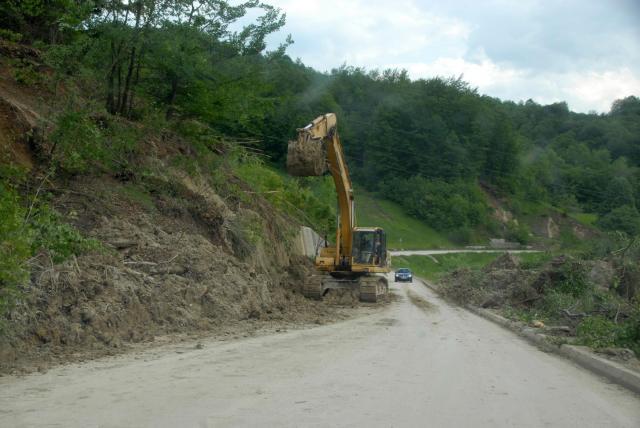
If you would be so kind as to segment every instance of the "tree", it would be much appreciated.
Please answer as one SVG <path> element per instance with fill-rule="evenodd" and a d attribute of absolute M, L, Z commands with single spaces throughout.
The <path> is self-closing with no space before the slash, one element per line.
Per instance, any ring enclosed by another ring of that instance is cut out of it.
<path fill-rule="evenodd" d="M 606 230 L 612 230 L 622 231 L 631 236 L 636 236 L 640 234 L 640 214 L 636 208 L 628 205 L 624 205 L 613 209 L 612 211 L 601 218 L 598 222 L 599 226 Z"/>

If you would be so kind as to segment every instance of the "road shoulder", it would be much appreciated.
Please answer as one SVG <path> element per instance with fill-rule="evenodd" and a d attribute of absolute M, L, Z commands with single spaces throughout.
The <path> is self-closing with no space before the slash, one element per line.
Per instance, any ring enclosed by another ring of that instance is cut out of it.
<path fill-rule="evenodd" d="M 464 308 L 479 316 L 495 323 L 517 334 L 542 350 L 548 352 L 553 352 L 566 358 L 586 369 L 634 392 L 640 395 L 640 373 L 629 369 L 621 364 L 599 356 L 588 347 L 563 344 L 554 344 L 543 334 L 538 333 L 533 329 L 524 327 L 518 323 L 486 309 L 473 306 L 467 304 Z M 421 278 L 416 278 L 426 287 L 437 293 L 439 289 L 435 285 Z"/>

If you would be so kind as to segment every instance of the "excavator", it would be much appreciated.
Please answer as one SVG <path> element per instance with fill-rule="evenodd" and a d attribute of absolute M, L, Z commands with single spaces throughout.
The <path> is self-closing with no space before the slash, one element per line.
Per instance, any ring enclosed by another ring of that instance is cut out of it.
<path fill-rule="evenodd" d="M 315 259 L 315 267 L 320 273 L 320 281 L 308 281 L 303 288 L 306 297 L 321 299 L 333 290 L 345 290 L 357 293 L 361 301 L 376 302 L 385 298 L 388 294 L 388 283 L 385 274 L 389 272 L 387 256 L 385 231 L 379 227 L 356 227 L 354 196 L 352 184 L 337 130 L 337 119 L 335 114 L 329 113 L 318 117 L 305 127 L 298 129 L 297 139 L 289 143 L 287 158 L 287 169 L 290 174 L 296 176 L 321 176 L 328 170 L 332 177 L 335 185 L 338 203 L 338 221 L 334 246 L 326 243 L 320 250 Z"/>

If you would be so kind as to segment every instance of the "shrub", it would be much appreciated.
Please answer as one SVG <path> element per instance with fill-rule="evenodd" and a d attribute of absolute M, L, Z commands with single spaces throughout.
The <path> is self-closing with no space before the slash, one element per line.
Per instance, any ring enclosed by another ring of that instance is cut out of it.
<path fill-rule="evenodd" d="M 88 172 L 91 166 L 97 162 L 103 160 L 105 156 L 103 143 L 104 137 L 100 130 L 86 113 L 69 111 L 62 114 L 58 119 L 56 128 L 51 137 L 53 146 L 51 151 L 53 156 L 54 163 L 64 171 L 73 174 L 84 173 Z"/>
<path fill-rule="evenodd" d="M 410 214 L 417 218 L 424 220 L 427 224 L 436 229 L 449 231 L 461 228 L 471 228 L 489 223 L 488 208 L 484 195 L 476 184 L 462 181 L 448 182 L 437 180 L 428 180 L 418 176 L 406 179 L 395 178 L 381 183 L 380 188 L 381 194 L 386 198 L 399 203 Z"/>
<path fill-rule="evenodd" d="M 236 173 L 256 191 L 272 203 L 275 207 L 288 214 L 302 223 L 311 226 L 320 234 L 332 234 L 335 230 L 335 220 L 330 203 L 335 203 L 335 200 L 329 202 L 316 196 L 309 188 L 305 187 L 296 179 L 281 176 L 258 159 L 250 156 L 244 158 L 235 168 Z"/>
<path fill-rule="evenodd" d="M 107 171 L 120 176 L 133 174 L 132 158 L 137 154 L 138 144 L 142 131 L 121 119 L 112 117 L 101 117 L 96 120 L 83 111 L 66 111 L 58 118 L 56 127 L 50 138 L 52 145 L 51 151 L 54 164 L 66 173 L 73 174 L 83 174 L 95 171 Z"/>
<path fill-rule="evenodd" d="M 506 236 L 509 241 L 514 241 L 524 245 L 525 244 L 529 243 L 531 234 L 529 229 L 527 225 L 523 223 L 519 223 L 514 221 L 510 221 L 507 225 L 507 236 Z"/>
<path fill-rule="evenodd" d="M 561 278 L 557 284 L 555 284 L 555 290 L 577 297 L 582 296 L 591 287 L 585 267 L 579 261 L 568 261 L 560 267 Z"/>
<path fill-rule="evenodd" d="M 4 184 L 0 183 L 0 225 L 0 315 L 4 312 L 11 303 L 16 291 L 17 286 L 28 278 L 28 272 L 25 265 L 26 260 L 30 257 L 31 253 L 30 241 L 31 235 L 24 223 L 25 212 L 20 203 L 19 196 L 15 191 Z"/>
<path fill-rule="evenodd" d="M 89 250 L 98 248 L 99 245 L 97 241 L 83 237 L 77 229 L 70 225 L 62 221 L 58 213 L 45 204 L 41 204 L 34 212 L 30 222 L 30 226 L 33 232 L 33 239 L 31 245 L 33 252 L 43 249 L 47 249 L 50 253 L 54 262 L 58 263 L 63 261 L 72 255 L 82 253 Z"/>
<path fill-rule="evenodd" d="M 577 327 L 577 336 L 580 343 L 597 348 L 608 347 L 615 346 L 620 329 L 618 325 L 611 321 L 601 316 L 593 316 L 584 319 Z"/>
<path fill-rule="evenodd" d="M 640 214 L 635 207 L 629 205 L 625 205 L 613 209 L 597 221 L 597 225 L 606 230 L 617 231 L 622 231 L 631 236 L 635 236 L 640 234 Z"/>

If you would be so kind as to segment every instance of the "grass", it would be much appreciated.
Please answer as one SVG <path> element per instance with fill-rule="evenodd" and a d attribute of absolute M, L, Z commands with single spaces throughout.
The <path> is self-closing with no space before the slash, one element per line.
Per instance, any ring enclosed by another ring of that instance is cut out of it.
<path fill-rule="evenodd" d="M 455 253 L 430 256 L 415 255 L 409 256 L 397 256 L 393 257 L 392 262 L 394 269 L 402 267 L 409 267 L 415 275 L 429 280 L 436 281 L 449 272 L 461 267 L 474 268 L 480 268 L 494 260 L 499 256 L 499 253 Z"/>
<path fill-rule="evenodd" d="M 430 256 L 415 255 L 409 256 L 397 256 L 393 257 L 392 262 L 394 269 L 402 267 L 407 267 L 411 269 L 415 275 L 432 281 L 437 281 L 445 275 L 459 268 L 480 269 L 493 261 L 503 253 L 495 252 L 497 253 L 462 253 L 442 254 Z M 519 253 L 517 255 L 524 267 L 533 267 L 541 265 L 553 256 L 549 253 Z"/>
<path fill-rule="evenodd" d="M 129 183 L 127 183 L 118 187 L 117 191 L 131 201 L 136 203 L 148 210 L 155 210 L 155 205 L 152 196 L 144 189 L 137 185 Z"/>
<path fill-rule="evenodd" d="M 402 249 L 409 250 L 443 248 L 455 247 L 447 238 L 417 219 L 407 215 L 400 206 L 390 201 L 379 199 L 364 191 L 356 189 L 356 226 L 376 226 L 381 227 L 385 230 L 389 249 Z"/>
<path fill-rule="evenodd" d="M 594 213 L 572 213 L 568 215 L 582 224 L 589 226 L 594 226 L 598 218 L 598 215 Z"/>

